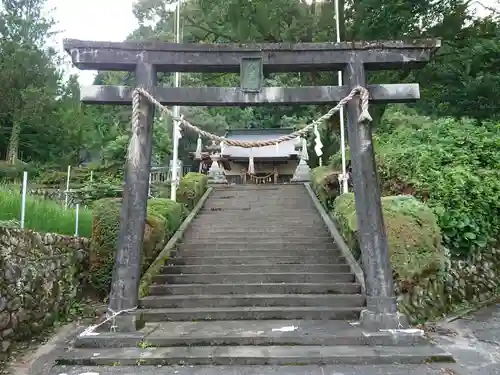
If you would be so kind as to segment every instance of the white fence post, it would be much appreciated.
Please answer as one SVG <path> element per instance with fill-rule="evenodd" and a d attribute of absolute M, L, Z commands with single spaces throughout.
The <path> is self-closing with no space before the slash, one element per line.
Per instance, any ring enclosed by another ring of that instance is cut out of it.
<path fill-rule="evenodd" d="M 69 208 L 68 207 L 68 196 L 70 183 L 71 165 L 69 165 L 67 171 L 66 192 L 65 190 L 65 209 Z"/>
<path fill-rule="evenodd" d="M 21 229 L 24 229 L 25 223 L 25 218 L 26 200 L 27 190 L 28 176 L 28 172 L 25 171 L 23 174 L 22 192 L 21 213 L 20 225 Z"/>
<path fill-rule="evenodd" d="M 79 236 L 79 204 L 76 204 L 76 208 L 75 213 L 76 214 L 75 221 L 75 232 L 74 236 L 77 237 Z"/>

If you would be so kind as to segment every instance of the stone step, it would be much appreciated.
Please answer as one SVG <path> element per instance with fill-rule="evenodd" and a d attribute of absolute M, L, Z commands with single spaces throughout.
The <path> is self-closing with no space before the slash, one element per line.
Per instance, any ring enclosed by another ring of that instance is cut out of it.
<path fill-rule="evenodd" d="M 254 220 L 260 220 L 264 222 L 274 222 L 283 224 L 289 222 L 291 223 L 302 224 L 306 223 L 310 225 L 322 222 L 320 217 L 315 213 L 308 215 L 301 214 L 300 212 L 289 211 L 263 210 L 259 208 L 254 211 L 250 210 L 214 210 L 201 212 L 197 218 L 197 222 L 209 221 L 214 220 L 224 222 L 229 219 L 235 219 L 241 222 L 247 222 L 250 224 L 255 223 Z"/>
<path fill-rule="evenodd" d="M 248 203 L 236 206 L 233 202 L 225 202 L 225 204 L 218 202 L 212 202 L 210 201 L 204 204 L 206 205 L 199 211 L 200 215 L 209 214 L 216 212 L 223 213 L 244 212 L 246 217 L 247 214 L 257 216 L 263 211 L 256 211 L 262 209 L 273 214 L 273 216 L 278 217 L 278 213 L 308 217 L 318 218 L 319 216 L 312 206 L 310 207 L 292 208 L 278 207 L 273 204 L 263 208 L 262 204 Z"/>
<path fill-rule="evenodd" d="M 324 252 L 326 251 L 316 252 L 303 252 L 291 255 L 289 254 L 284 255 L 282 251 L 277 252 L 269 251 L 252 251 L 250 256 L 248 251 L 230 253 L 220 252 L 211 253 L 192 253 L 192 256 L 186 252 L 182 253 L 182 258 L 173 258 L 169 260 L 169 264 L 178 265 L 227 265 L 232 264 L 249 265 L 268 264 L 272 265 L 287 264 L 339 264 L 346 263 L 345 258 L 336 251 Z"/>
<path fill-rule="evenodd" d="M 277 248 L 271 249 L 266 247 L 254 249 L 248 248 L 236 248 L 230 249 L 218 248 L 220 249 L 212 248 L 199 247 L 197 248 L 181 248 L 176 254 L 177 257 L 186 259 L 189 265 L 192 258 L 213 258 L 217 257 L 222 258 L 245 257 L 267 257 L 271 264 L 281 264 L 273 261 L 277 258 L 288 257 L 304 258 L 302 261 L 297 261 L 297 263 L 323 263 L 322 258 L 328 258 L 334 260 L 327 263 L 343 263 L 339 261 L 342 256 L 339 250 L 335 249 L 313 249 L 289 247 Z M 223 260 L 222 264 L 227 264 Z"/>
<path fill-rule="evenodd" d="M 345 264 L 293 264 L 289 265 L 285 264 L 269 264 L 235 265 L 219 265 L 187 265 L 183 266 L 169 265 L 163 267 L 160 272 L 163 274 L 195 274 L 199 273 L 203 274 L 232 273 L 247 273 L 257 271 L 263 273 L 270 273 L 293 272 L 299 273 L 304 272 L 318 272 L 347 273 L 351 271 L 349 265 Z"/>
<path fill-rule="evenodd" d="M 321 237 L 329 237 L 330 235 L 325 228 L 316 229 L 292 227 L 282 228 L 262 228 L 247 230 L 234 227 L 225 229 L 218 226 L 212 226 L 208 227 L 199 227 L 195 228 L 191 227 L 185 233 L 191 238 L 204 238 L 208 237 L 215 238 L 228 238 L 226 239 L 238 238 L 238 239 L 247 237 L 254 238 L 258 236 L 287 237 L 292 235 L 299 236 L 303 236 L 308 238 Z"/>
<path fill-rule="evenodd" d="M 371 345 L 404 346 L 425 344 L 426 340 L 422 331 L 416 332 L 389 332 L 367 333 L 353 326 L 347 322 L 334 320 L 322 321 L 287 320 L 247 321 L 195 322 L 172 322 L 148 323 L 144 329 L 138 332 L 128 333 L 116 333 L 102 332 L 97 336 L 78 336 L 75 341 L 74 346 L 78 348 L 105 348 L 138 347 L 208 346 L 212 345 L 221 346 L 237 346 L 252 345 L 256 346 L 271 345 L 335 346 L 340 345 L 350 345 L 354 346 Z"/>
<path fill-rule="evenodd" d="M 133 366 L 204 365 L 306 365 L 313 364 L 317 365 L 330 364 L 393 364 L 397 363 L 414 364 L 433 362 L 453 362 L 451 355 L 436 347 L 428 345 L 410 347 L 380 346 L 209 346 L 187 347 L 130 348 L 92 349 L 75 349 L 62 354 L 56 361 L 56 365 Z"/>
<path fill-rule="evenodd" d="M 359 307 L 365 305 L 365 297 L 361 295 L 349 294 L 345 295 L 297 294 L 267 294 L 241 295 L 233 294 L 217 295 L 207 294 L 209 295 L 159 296 L 150 296 L 140 299 L 140 307 L 149 309 L 156 308 L 194 308 L 198 307 L 202 308 L 207 307 L 260 307 L 289 306 L 299 306 L 303 307 L 310 306 Z"/>
<path fill-rule="evenodd" d="M 193 239 L 186 240 L 179 246 L 192 248 L 201 247 L 216 246 L 219 248 L 225 248 L 229 249 L 236 248 L 240 248 L 243 246 L 251 248 L 256 247 L 262 248 L 267 245 L 269 249 L 277 247 L 289 246 L 299 248 L 312 248 L 316 247 L 321 248 L 328 247 L 334 247 L 335 243 L 331 237 L 319 238 L 300 238 L 290 239 L 285 237 L 263 238 L 258 238 L 257 236 L 254 238 L 241 238 L 225 239 L 212 239 L 208 238 L 199 240 Z"/>
<path fill-rule="evenodd" d="M 283 242 L 288 243 L 308 243 L 312 242 L 317 243 L 331 243 L 335 241 L 332 238 L 328 233 L 324 233 L 312 236 L 309 234 L 297 234 L 296 232 L 292 232 L 284 234 L 266 233 L 248 233 L 236 234 L 229 232 L 230 233 L 206 234 L 201 238 L 197 238 L 194 236 L 189 236 L 189 241 L 184 240 L 185 243 L 240 243 L 250 241 L 255 244 L 264 243 L 279 243 Z"/>
<path fill-rule="evenodd" d="M 329 306 L 299 307 L 284 307 L 249 307 L 191 308 L 171 308 L 145 309 L 137 310 L 137 314 L 142 314 L 143 320 L 147 322 L 184 321 L 251 320 L 277 320 L 296 319 L 319 320 L 358 320 L 363 307 L 333 307 Z"/>
<path fill-rule="evenodd" d="M 238 226 L 242 229 L 246 227 L 256 227 L 270 225 L 282 227 L 307 225 L 309 227 L 320 226 L 324 226 L 324 222 L 319 218 L 304 218 L 300 217 L 292 219 L 287 218 L 288 214 L 284 214 L 276 216 L 272 216 L 269 214 L 263 213 L 253 216 L 246 215 L 242 213 L 227 215 L 223 215 L 219 212 L 215 212 L 212 214 L 203 214 L 196 219 L 196 225 L 201 226 L 219 224 Z"/>
<path fill-rule="evenodd" d="M 138 368 L 137 364 L 129 366 L 100 366 L 96 374 L 96 366 L 56 366 L 49 370 L 46 375 L 84 375 L 170 375 L 174 374 L 179 375 L 306 375 L 420 375 L 443 375 L 443 367 L 450 368 L 449 374 L 467 375 L 459 365 L 448 363 L 444 366 L 440 363 L 425 363 L 425 364 L 355 365 L 350 364 L 344 365 L 324 365 L 282 366 L 276 365 L 254 366 L 247 365 L 243 366 L 192 366 L 146 366 L 142 365 Z"/>
<path fill-rule="evenodd" d="M 154 277 L 154 284 L 231 284 L 254 283 L 310 283 L 337 282 L 354 282 L 355 278 L 354 274 L 350 273 L 297 273 L 292 272 L 288 273 L 240 273 L 218 274 L 180 274 L 176 275 L 160 274 Z"/>
<path fill-rule="evenodd" d="M 313 294 L 317 295 L 326 294 L 361 294 L 361 285 L 356 283 L 347 283 L 329 282 L 327 283 L 299 283 L 277 284 L 270 283 L 246 284 L 188 284 L 166 285 L 168 284 L 152 285 L 149 288 L 149 295 L 193 295 L 216 294 L 267 294 Z"/>

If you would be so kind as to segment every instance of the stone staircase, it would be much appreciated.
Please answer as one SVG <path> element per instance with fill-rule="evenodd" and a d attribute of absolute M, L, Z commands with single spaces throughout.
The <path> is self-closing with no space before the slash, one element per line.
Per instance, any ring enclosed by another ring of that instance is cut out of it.
<path fill-rule="evenodd" d="M 148 296 L 140 300 L 140 313 L 146 323 L 145 328 L 135 333 L 119 333 L 101 332 L 95 336 L 79 336 L 70 350 L 59 357 L 57 372 L 70 374 L 72 366 L 147 366 L 188 365 L 196 367 L 206 365 L 339 365 L 364 364 L 379 365 L 396 363 L 417 364 L 432 361 L 452 361 L 448 354 L 427 343 L 422 335 L 414 332 L 363 332 L 356 323 L 366 301 L 361 288 L 342 253 L 335 244 L 304 186 L 292 185 L 228 186 L 216 188 L 186 233 L 178 251 L 156 278 Z"/>

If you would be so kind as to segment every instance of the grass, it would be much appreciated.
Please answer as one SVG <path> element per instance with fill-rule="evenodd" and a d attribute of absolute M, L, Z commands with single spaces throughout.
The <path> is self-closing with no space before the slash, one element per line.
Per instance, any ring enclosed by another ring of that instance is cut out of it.
<path fill-rule="evenodd" d="M 38 199 L 28 196 L 26 199 L 25 222 L 25 228 L 39 232 L 63 234 L 64 235 L 74 235 L 75 231 L 76 210 L 69 208 L 66 210 L 60 205 L 54 201 Z M 0 221 L 20 220 L 21 212 L 21 195 L 19 190 L 4 189 L 0 188 Z M 91 238 L 92 225 L 92 213 L 89 209 L 80 208 L 79 213 L 79 236 Z"/>

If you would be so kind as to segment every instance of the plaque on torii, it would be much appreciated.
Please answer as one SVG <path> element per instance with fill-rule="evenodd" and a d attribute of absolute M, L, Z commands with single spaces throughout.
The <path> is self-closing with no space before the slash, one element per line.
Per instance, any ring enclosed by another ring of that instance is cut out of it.
<path fill-rule="evenodd" d="M 122 43 L 64 40 L 64 48 L 71 56 L 75 66 L 84 70 L 99 70 L 135 72 L 136 86 L 144 88 L 165 105 L 206 106 L 291 105 L 333 104 L 349 94 L 354 87 L 363 86 L 369 90 L 371 103 L 409 102 L 419 99 L 419 84 L 391 84 L 367 85 L 365 71 L 418 68 L 426 64 L 440 45 L 440 40 L 321 43 L 291 44 L 180 44 L 156 42 L 126 42 Z M 365 281 L 367 305 L 361 316 L 361 324 L 368 329 L 397 329 L 405 325 L 405 318 L 398 314 L 380 199 L 381 195 L 376 171 L 370 123 L 358 123 L 360 112 L 359 96 L 347 104 L 349 143 L 350 147 L 359 237 Z M 137 166 L 127 165 L 120 229 L 109 306 L 111 311 L 127 310 L 137 306 L 140 271 L 141 242 L 144 234 L 152 140 L 153 108 L 147 100 L 140 99 L 140 125 L 145 130 L 139 137 L 141 152 Z M 198 72 L 202 73 L 241 72 L 241 87 L 191 87 L 173 88 L 156 86 L 158 72 Z M 281 87 L 263 87 L 263 74 L 279 72 L 338 71 L 343 71 L 345 86 Z M 133 87 L 115 86 L 90 86 L 81 89 L 81 100 L 85 103 L 131 105 Z M 135 314 L 117 317 L 117 326 L 120 331 L 136 330 Z"/>

